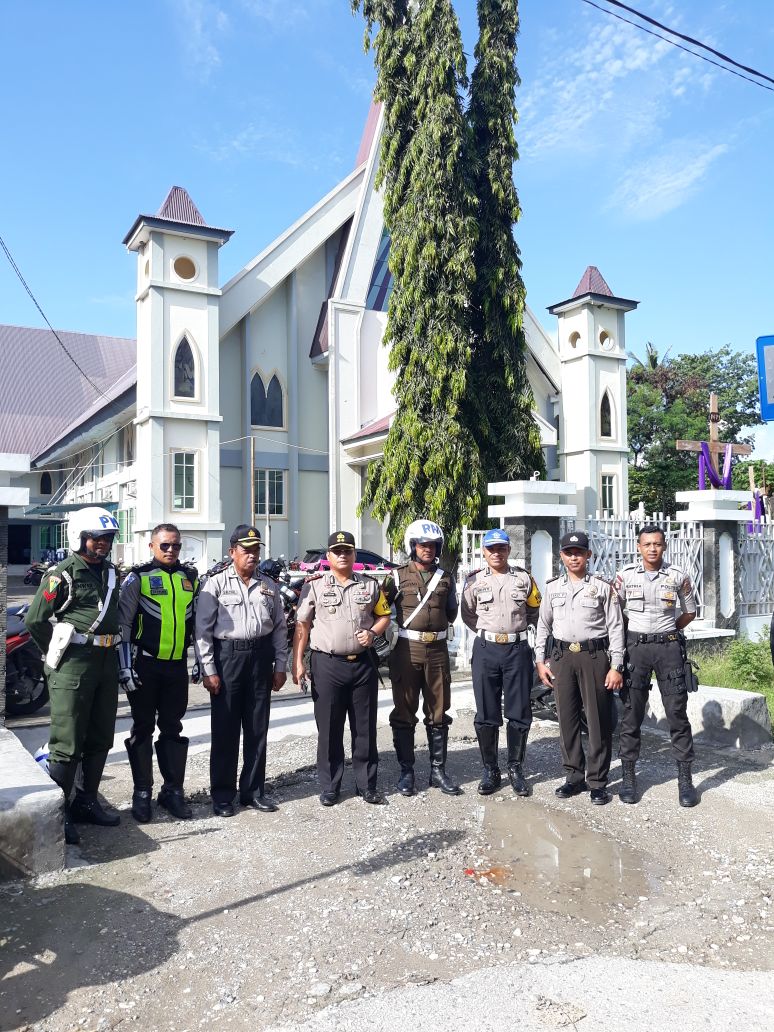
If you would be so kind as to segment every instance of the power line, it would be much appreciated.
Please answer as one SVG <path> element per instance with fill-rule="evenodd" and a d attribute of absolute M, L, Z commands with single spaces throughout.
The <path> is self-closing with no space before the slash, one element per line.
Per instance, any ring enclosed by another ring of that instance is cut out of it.
<path fill-rule="evenodd" d="M 591 0 L 581 0 L 586 4 L 671 45 L 692 56 L 702 59 L 708 63 L 763 89 L 774 92 L 774 86 L 769 86 L 729 67 L 689 48 L 615 12 L 603 7 Z M 666 31 L 690 42 L 712 53 L 719 53 L 706 45 L 683 35 L 661 24 L 615 0 L 607 1 L 632 12 L 636 15 L 662 28 Z M 774 83 L 774 79 L 753 69 L 748 69 L 753 74 Z M 721 54 L 720 56 L 741 68 L 747 68 Z"/>
<path fill-rule="evenodd" d="M 66 355 L 88 383 L 93 387 L 95 391 L 109 402 L 113 400 L 92 380 L 75 359 L 49 321 L 17 265 L 1 235 L 0 238 L 0 245 L 10 264 L 24 288 Z"/>

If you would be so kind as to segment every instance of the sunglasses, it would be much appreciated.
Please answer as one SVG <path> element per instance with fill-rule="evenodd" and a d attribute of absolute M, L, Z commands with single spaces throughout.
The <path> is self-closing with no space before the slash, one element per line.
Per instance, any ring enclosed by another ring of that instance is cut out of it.
<path fill-rule="evenodd" d="M 346 556 L 354 553 L 354 548 L 348 547 L 335 547 L 330 549 L 331 553 L 335 555 L 342 556 Z"/>
<path fill-rule="evenodd" d="M 159 548 L 164 552 L 173 551 L 180 551 L 182 546 L 181 542 L 174 543 L 164 542 L 159 544 Z"/>

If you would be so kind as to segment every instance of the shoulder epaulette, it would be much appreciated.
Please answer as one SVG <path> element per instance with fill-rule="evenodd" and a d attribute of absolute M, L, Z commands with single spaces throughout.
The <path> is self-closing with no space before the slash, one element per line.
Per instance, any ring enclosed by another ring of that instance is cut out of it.
<path fill-rule="evenodd" d="M 546 581 L 546 585 L 559 580 L 563 577 L 559 574 L 555 576 L 550 578 Z"/>
<path fill-rule="evenodd" d="M 479 568 L 470 571 L 466 576 L 466 580 L 470 579 L 481 573 L 483 568 Z"/>
<path fill-rule="evenodd" d="M 153 567 L 153 561 L 148 561 L 144 563 L 136 564 L 131 567 L 129 572 L 134 573 L 140 573 L 145 572 L 149 570 Z"/>
<path fill-rule="evenodd" d="M 305 578 L 304 583 L 310 583 L 318 580 L 324 577 L 324 572 L 317 572 Z"/>
<path fill-rule="evenodd" d="M 193 581 L 199 579 L 199 573 L 197 568 L 193 565 L 181 564 L 181 568 L 189 579 Z"/>
<path fill-rule="evenodd" d="M 596 572 L 591 574 L 593 578 L 601 581 L 608 586 L 612 586 L 612 582 L 606 578 Z"/>

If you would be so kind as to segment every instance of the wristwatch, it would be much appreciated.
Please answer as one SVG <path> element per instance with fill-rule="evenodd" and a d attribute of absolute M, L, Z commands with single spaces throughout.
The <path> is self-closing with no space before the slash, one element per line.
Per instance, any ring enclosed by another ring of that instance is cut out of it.
<path fill-rule="evenodd" d="M 612 666 L 612 670 L 619 673 L 619 674 L 623 674 L 625 670 L 624 664 L 618 664 Z"/>

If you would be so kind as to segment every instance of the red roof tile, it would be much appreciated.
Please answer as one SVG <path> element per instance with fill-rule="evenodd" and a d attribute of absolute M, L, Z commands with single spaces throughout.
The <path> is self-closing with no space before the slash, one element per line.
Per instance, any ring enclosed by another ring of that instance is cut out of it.
<path fill-rule="evenodd" d="M 188 193 L 185 189 L 178 186 L 173 186 L 156 214 L 157 217 L 188 224 L 205 226 L 206 222 Z"/>
<path fill-rule="evenodd" d="M 593 266 L 588 266 L 583 275 L 572 297 L 580 297 L 586 294 L 593 293 L 613 297 L 614 295 L 597 267 Z"/>
<path fill-rule="evenodd" d="M 342 440 L 342 443 L 350 443 L 368 438 L 388 431 L 395 413 L 392 413 L 366 424 L 356 433 Z"/>
<path fill-rule="evenodd" d="M 357 154 L 354 168 L 358 168 L 367 161 L 373 144 L 376 130 L 382 106 L 381 102 L 372 100 Z"/>

